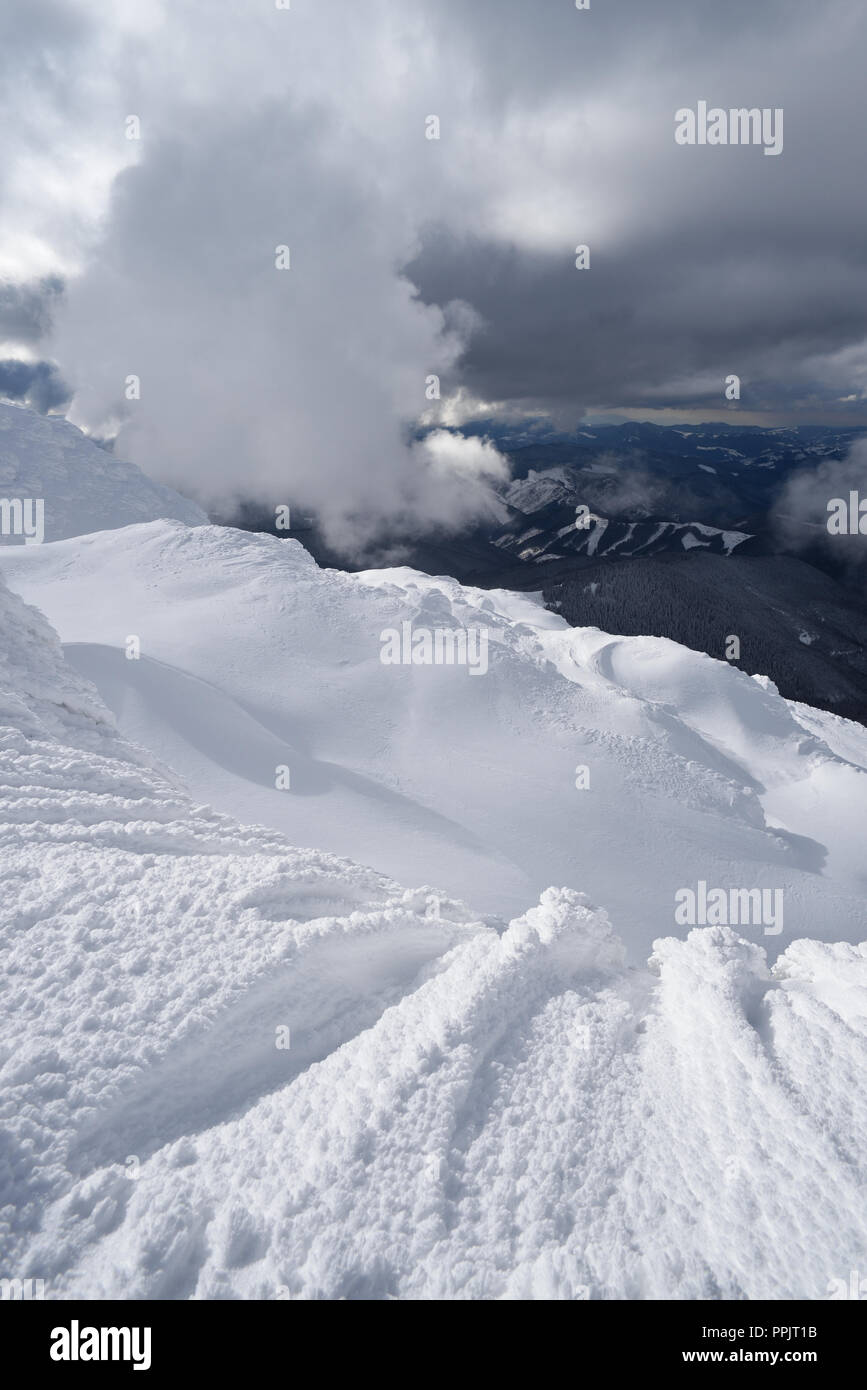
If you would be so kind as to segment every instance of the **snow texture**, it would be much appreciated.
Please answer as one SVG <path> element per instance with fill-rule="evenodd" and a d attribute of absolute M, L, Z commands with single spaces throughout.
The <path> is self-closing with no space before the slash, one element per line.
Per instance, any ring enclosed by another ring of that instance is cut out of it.
<path fill-rule="evenodd" d="M 290 850 L 275 832 L 242 828 L 189 800 L 120 737 L 93 689 L 66 663 L 47 623 L 4 589 L 0 594 L 3 915 L 3 1266 L 46 1280 L 52 1298 L 402 1298 L 818 1297 L 867 1257 L 864 1204 L 867 1047 L 867 948 L 797 940 L 769 972 L 763 950 L 720 927 L 658 941 L 650 970 L 629 968 L 608 917 L 573 889 L 553 889 L 501 933 L 431 889 L 408 893 L 377 874 L 315 851 Z"/>
<path fill-rule="evenodd" d="M 403 883 L 428 883 L 508 922 L 553 883 L 575 888 L 608 909 L 635 962 L 645 960 L 656 938 L 674 929 L 675 894 L 698 883 L 785 892 L 784 931 L 761 942 L 775 954 L 797 935 L 855 942 L 863 939 L 866 874 L 862 828 L 867 818 L 867 775 L 848 748 L 835 742 L 839 721 L 813 711 L 808 722 L 767 683 L 665 639 L 613 637 L 595 629 L 572 629 L 532 596 L 474 589 L 402 568 L 352 575 L 320 569 L 298 543 L 221 528 L 162 521 L 40 546 L 0 551 L 0 568 L 13 588 L 44 611 L 65 642 L 67 660 L 95 684 L 129 740 L 147 748 L 203 801 L 241 822 L 265 824 L 295 844 L 358 860 Z M 489 671 L 477 679 L 460 666 L 383 666 L 381 634 L 408 621 L 414 629 L 486 630 Z M 128 636 L 140 639 L 140 661 L 124 656 Z M 275 786 L 278 767 L 290 768 L 290 791 Z M 576 768 L 589 771 L 589 789 L 576 790 Z M 850 724 L 850 737 L 865 749 L 865 730 Z"/>
<path fill-rule="evenodd" d="M 863 931 L 866 732 L 857 725 L 780 699 L 772 684 L 665 641 L 570 629 L 531 597 L 476 590 L 402 569 L 353 575 L 321 571 L 297 544 L 168 519 L 3 552 L 0 568 L 0 1110 L 0 1274 L 45 1280 L 47 1298 L 372 1299 L 822 1298 L 867 1262 L 867 948 Z M 701 879 L 726 886 L 784 886 L 785 933 L 675 927 L 674 892 Z M 382 665 L 379 633 L 407 621 L 427 628 L 484 625 L 490 636 L 490 671 Z M 291 790 L 274 788 L 275 764 L 292 765 Z M 575 764 L 590 768 L 590 789 L 575 789 Z M 129 635 L 141 638 L 141 660 L 124 656 Z"/>

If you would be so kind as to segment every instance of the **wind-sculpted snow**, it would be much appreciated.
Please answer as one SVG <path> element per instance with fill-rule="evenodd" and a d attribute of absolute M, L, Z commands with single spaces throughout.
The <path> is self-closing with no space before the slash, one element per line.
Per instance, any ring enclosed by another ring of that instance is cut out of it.
<path fill-rule="evenodd" d="M 867 816 L 867 735 L 862 727 L 784 701 L 771 684 L 661 638 L 617 638 L 595 629 L 573 629 L 531 596 L 476 589 L 402 568 L 351 574 L 320 569 L 297 543 L 220 528 L 156 522 L 45 545 L 5 549 L 0 564 L 11 586 L 43 609 L 63 638 L 68 662 L 95 683 L 126 736 L 180 775 L 195 796 L 242 822 L 265 824 L 295 843 L 349 857 L 403 882 L 428 882 L 507 922 L 553 882 L 585 893 L 608 909 L 636 963 L 646 959 L 656 938 L 675 930 L 675 894 L 698 884 L 784 894 L 784 924 L 780 935 L 756 937 L 775 954 L 797 936 L 863 940 L 867 880 L 861 830 Z M 420 632 L 485 640 L 485 670 L 471 673 L 466 666 L 383 664 L 384 634 L 401 634 Z M 140 642 L 140 660 L 126 659 L 130 635 Z M 280 767 L 291 772 L 291 787 L 277 785 Z"/>
<path fill-rule="evenodd" d="M 376 1018 L 425 964 L 474 931 L 468 910 L 440 895 L 432 918 L 428 892 L 407 893 L 378 875 L 315 851 L 294 851 L 273 831 L 238 827 L 207 807 L 196 807 L 117 734 L 112 717 L 89 685 L 63 662 L 59 641 L 41 616 L 3 588 L 0 592 L 0 854 L 2 858 L 2 1101 L 6 1136 L 0 1163 L 1 1265 L 16 1267 L 41 1225 L 44 1205 L 97 1163 L 148 1152 L 170 1132 L 184 1133 L 189 1122 L 212 1123 L 272 1088 Z M 275 1047 L 276 1029 L 303 1023 L 290 1054 Z M 57 1251 L 40 1258 L 51 1271 L 66 1256 Z"/>
<path fill-rule="evenodd" d="M 4 1136 L 0 1169 L 0 1267 L 46 1283 L 46 1298 L 424 1298 L 827 1297 L 832 1282 L 867 1264 L 867 1098 L 867 947 L 795 940 L 769 969 L 763 949 L 721 926 L 657 941 L 649 967 L 629 968 L 614 922 L 574 888 L 546 889 L 539 904 L 500 929 L 435 889 L 405 890 L 376 873 L 319 851 L 291 849 L 275 830 L 245 827 L 188 800 L 173 778 L 124 741 L 94 690 L 64 663 L 57 639 L 40 616 L 0 585 L 0 831 L 3 974 L 0 1049 Z M 786 741 L 791 731 L 768 716 L 767 738 Z"/>

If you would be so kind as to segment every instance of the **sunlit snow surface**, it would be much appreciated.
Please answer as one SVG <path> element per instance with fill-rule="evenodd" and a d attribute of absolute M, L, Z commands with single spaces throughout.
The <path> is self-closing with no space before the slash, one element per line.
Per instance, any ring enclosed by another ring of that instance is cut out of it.
<path fill-rule="evenodd" d="M 867 1257 L 863 1194 L 867 1162 L 867 952 L 853 945 L 795 941 L 768 974 L 761 949 L 720 927 L 658 942 L 651 969 L 629 969 L 609 919 L 570 889 L 553 890 L 502 934 L 442 897 L 434 919 L 430 899 L 322 852 L 290 850 L 275 831 L 244 829 L 191 801 L 119 738 L 96 694 L 66 663 L 48 624 L 5 590 L 1 594 L 3 1010 L 3 1267 L 46 1279 L 50 1297 L 818 1297 Z M 291 1047 L 277 1048 L 278 1030 L 289 1027 Z"/>
<path fill-rule="evenodd" d="M 665 641 L 572 630 L 530 598 L 475 590 L 401 569 L 355 576 L 319 570 L 294 542 L 162 521 L 0 553 L 0 920 L 2 924 L 0 1274 L 45 1279 L 47 1298 L 827 1298 L 830 1283 L 867 1269 L 867 967 L 864 841 L 867 734 L 857 725 L 782 700 L 769 684 Z M 785 931 L 677 928 L 673 894 L 697 882 L 785 889 Z M 484 624 L 490 635 L 490 671 L 382 666 L 380 632 L 408 620 L 427 627 Z M 275 789 L 276 766 L 291 767 L 291 791 Z M 141 639 L 141 660 L 124 657 L 129 635 Z M 575 789 L 575 766 L 589 768 L 590 789 Z"/>
<path fill-rule="evenodd" d="M 124 734 L 177 773 L 194 796 L 242 822 L 268 825 L 293 843 L 350 857 L 407 884 L 428 883 L 508 922 L 553 883 L 581 891 L 608 910 L 634 961 L 645 960 L 656 938 L 673 930 L 676 892 L 697 883 L 785 891 L 784 932 L 763 942 L 775 953 L 798 935 L 859 942 L 865 936 L 867 772 L 867 736 L 858 726 L 845 748 L 834 743 L 841 721 L 814 714 L 807 721 L 767 683 L 662 638 L 614 638 L 595 629 L 573 629 L 531 597 L 470 588 L 405 569 L 349 574 L 319 569 L 297 542 L 214 527 L 157 522 L 38 546 L 0 549 L 0 570 L 11 587 L 43 610 L 66 644 L 66 660 L 96 684 Z M 460 667 L 383 665 L 381 634 L 406 622 L 423 629 L 485 628 L 489 670 L 479 677 Z M 290 768 L 291 791 L 276 787 L 278 767 Z M 140 660 L 124 655 L 130 635 L 140 641 Z M 590 789 L 576 790 L 578 767 L 588 768 Z"/>

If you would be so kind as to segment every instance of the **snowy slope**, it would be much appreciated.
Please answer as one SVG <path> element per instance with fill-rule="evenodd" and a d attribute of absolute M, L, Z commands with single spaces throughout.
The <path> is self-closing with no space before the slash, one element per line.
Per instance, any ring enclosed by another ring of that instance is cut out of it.
<path fill-rule="evenodd" d="M 121 737 L 94 690 L 66 662 L 46 621 L 0 585 L 0 929 L 5 966 L 0 1014 L 0 1080 L 6 1140 L 0 1165 L 0 1267 L 46 1281 L 46 1297 L 203 1298 L 827 1297 L 830 1282 L 866 1265 L 867 949 L 795 941 L 768 972 L 762 950 L 720 927 L 658 942 L 650 968 L 628 969 L 612 923 L 574 890 L 552 890 L 501 934 L 453 902 L 431 899 L 329 855 L 290 849 L 274 831 L 245 829 L 193 802 Z M 625 678 L 659 694 L 667 673 L 640 647 L 630 653 L 584 633 L 584 669 L 601 682 Z M 750 724 L 750 749 L 783 763 L 787 713 L 768 695 Z M 696 672 L 686 702 L 696 727 L 722 717 L 715 681 Z M 179 530 L 143 528 L 162 544 Z M 393 603 L 393 580 L 371 592 Z"/>
<path fill-rule="evenodd" d="M 62 636 L 69 661 L 96 683 L 124 732 L 180 775 L 197 798 L 238 819 L 280 830 L 294 843 L 351 857 L 405 883 L 429 883 L 505 920 L 522 912 L 552 883 L 583 891 L 609 911 L 634 960 L 644 960 L 656 938 L 675 929 L 675 894 L 702 881 L 723 888 L 782 890 L 786 902 L 783 932 L 755 938 L 775 954 L 797 936 L 856 942 L 864 938 L 867 879 L 861 832 L 867 810 L 867 734 L 813 710 L 804 718 L 766 683 L 662 639 L 611 637 L 594 629 L 573 630 L 530 597 L 469 588 L 404 569 L 351 575 L 319 569 L 297 543 L 225 529 L 157 523 L 3 552 L 0 567 L 12 587 L 43 609 Z M 408 620 L 417 628 L 480 628 L 489 633 L 489 671 L 476 678 L 460 667 L 382 665 L 380 635 Z M 141 659 L 127 660 L 123 650 L 130 635 L 140 638 Z M 289 791 L 274 786 L 280 766 L 292 770 Z M 589 790 L 575 789 L 577 767 L 588 768 Z"/>
<path fill-rule="evenodd" d="M 552 503 L 575 503 L 576 497 L 575 481 L 566 468 L 554 468 L 543 471 L 529 470 L 527 477 L 511 480 L 503 492 L 505 502 L 528 516 Z"/>
<path fill-rule="evenodd" d="M 688 519 L 676 511 L 677 520 L 661 520 L 655 508 L 649 511 L 647 501 L 633 497 L 627 509 L 610 488 L 616 475 L 603 470 L 598 477 L 592 467 L 576 471 L 561 466 L 542 471 L 530 469 L 527 476 L 511 480 L 503 492 L 504 500 L 513 511 L 508 528 L 492 535 L 492 545 L 520 560 L 542 563 L 571 556 L 644 556 L 681 549 L 708 548 L 715 553 L 729 555 L 752 537 L 746 532 L 712 526 Z M 591 508 L 583 524 L 576 525 L 575 511 L 580 504 Z"/>
<path fill-rule="evenodd" d="M 86 438 L 77 428 L 63 418 L 41 416 L 23 407 L 0 401 L 0 498 L 44 500 L 45 539 L 52 540 L 164 517 L 199 525 L 208 519 L 197 505 L 164 486 L 151 481 L 134 465 L 121 461 Z M 20 535 L 0 533 L 0 546 L 24 544 Z"/>
<path fill-rule="evenodd" d="M 141 752 L 124 743 L 94 689 L 63 662 L 59 642 L 42 617 L 3 589 L 0 593 L 0 846 L 4 975 L 2 1019 L 3 1113 L 12 1138 L 2 1162 L 2 1268 L 16 1267 L 38 1227 L 41 1207 L 96 1164 L 152 1145 L 155 1124 L 164 1135 L 218 1120 L 255 1094 L 260 1096 L 373 1021 L 427 962 L 473 931 L 466 910 L 441 898 L 438 919 L 432 919 L 425 893 L 409 894 L 373 873 L 318 853 L 294 851 L 272 832 L 239 828 L 207 808 L 195 807 Z M 285 1022 L 302 1029 L 288 1056 L 274 1047 L 275 1028 Z M 57 1253 L 40 1261 L 49 1275 Z"/>

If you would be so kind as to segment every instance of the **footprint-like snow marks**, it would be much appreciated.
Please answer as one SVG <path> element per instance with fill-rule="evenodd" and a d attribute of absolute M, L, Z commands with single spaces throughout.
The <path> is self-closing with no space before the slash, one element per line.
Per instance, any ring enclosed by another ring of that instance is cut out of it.
<path fill-rule="evenodd" d="M 551 892 L 501 937 L 483 933 L 456 948 L 373 1025 L 234 1120 L 152 1155 L 110 1233 L 96 1226 L 101 1203 L 118 1201 L 111 1172 L 95 1173 L 47 1212 L 45 1242 L 67 1241 L 77 1270 L 57 1283 L 62 1296 L 306 1298 L 824 1298 L 832 1280 L 863 1264 L 867 1253 L 863 1187 L 863 1082 L 855 1109 L 842 1085 L 818 1095 L 831 1039 L 848 1072 L 865 1064 L 863 951 L 853 984 L 851 949 L 799 943 L 770 975 L 762 951 L 721 927 L 658 943 L 653 973 L 623 970 L 623 952 L 606 919 L 570 891 Z M 823 1006 L 813 991 L 816 980 L 827 995 L 846 994 L 846 1008 Z M 823 1007 L 823 1026 L 815 1029 L 811 1015 Z"/>
<path fill-rule="evenodd" d="M 772 687 L 675 643 L 571 629 L 532 597 L 480 590 L 403 568 L 352 575 L 320 569 L 296 542 L 213 527 L 160 522 L 2 553 L 0 564 L 14 586 L 43 606 L 69 646 L 70 659 L 97 684 L 124 734 L 184 778 L 196 797 L 241 822 L 265 825 L 296 843 L 348 856 L 402 882 L 427 882 L 506 920 L 520 914 L 551 882 L 573 887 L 606 906 L 636 961 L 645 960 L 655 939 L 673 931 L 676 893 L 701 881 L 721 888 L 784 890 L 786 919 L 780 938 L 757 938 L 776 951 L 798 935 L 855 941 L 864 935 L 865 872 L 856 829 L 867 815 L 867 778 L 850 751 L 867 748 L 865 730 L 817 719 L 806 725 Z M 476 678 L 459 666 L 382 665 L 382 634 L 407 623 L 426 629 L 485 629 L 489 670 Z M 142 642 L 139 662 L 122 655 L 128 634 Z M 290 768 L 291 788 L 274 785 L 278 765 Z M 166 828 L 154 829 L 155 846 L 170 843 Z"/>

